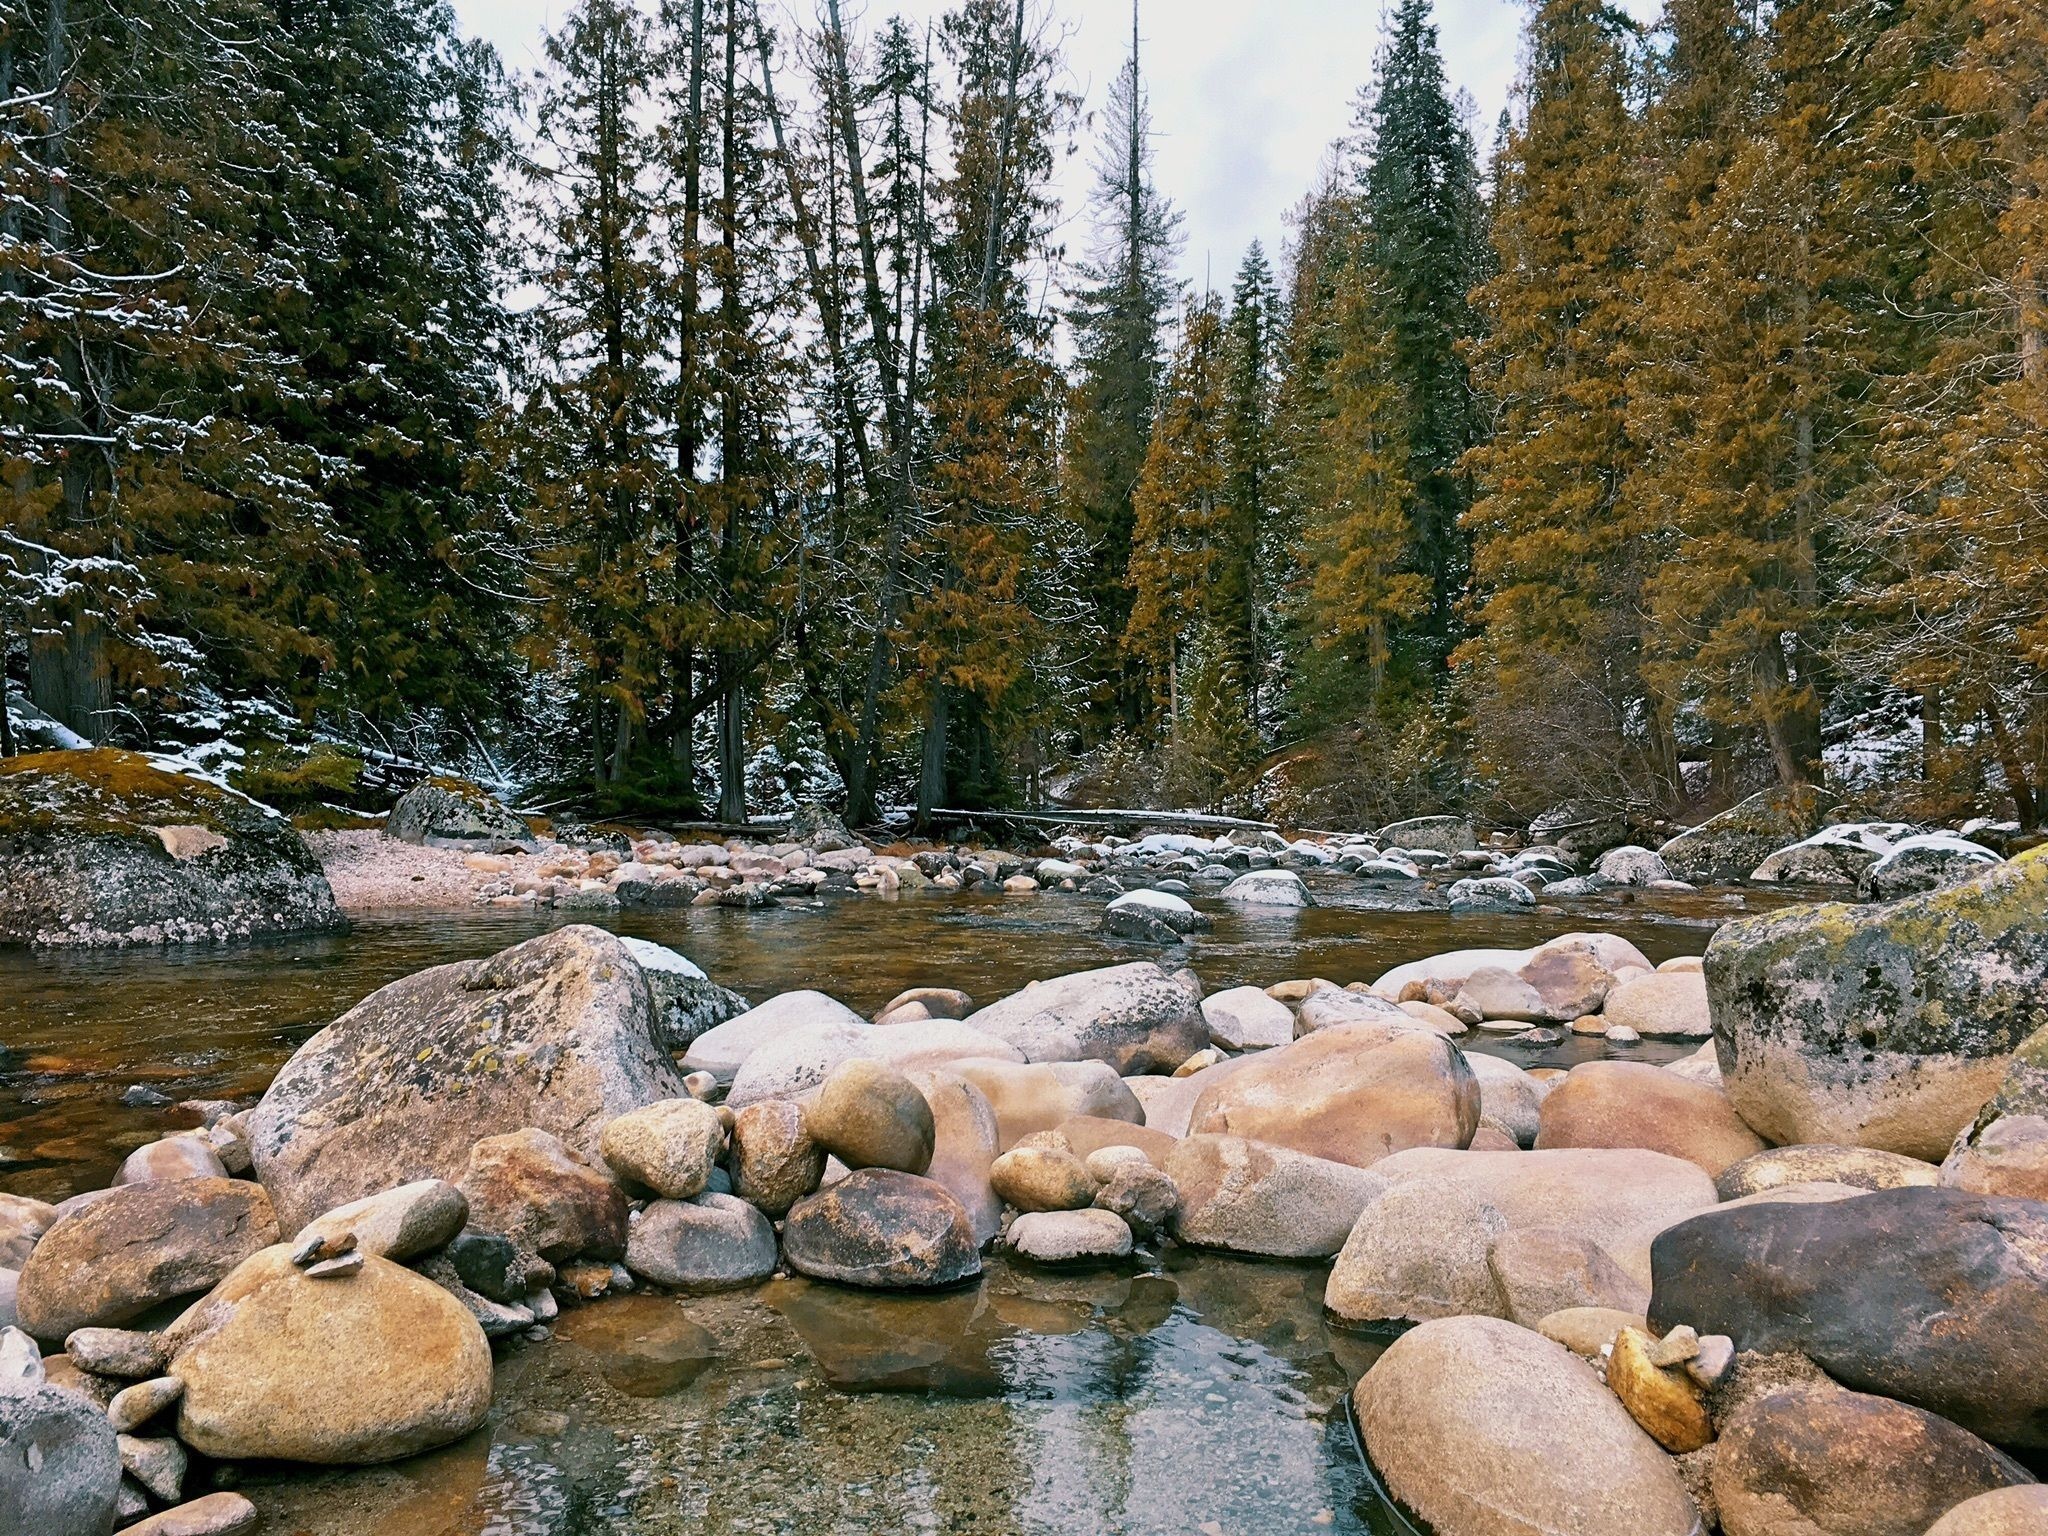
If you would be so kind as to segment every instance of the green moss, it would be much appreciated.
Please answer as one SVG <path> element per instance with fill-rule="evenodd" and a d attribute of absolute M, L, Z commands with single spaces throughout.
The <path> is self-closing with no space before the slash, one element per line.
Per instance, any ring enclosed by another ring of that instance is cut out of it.
<path fill-rule="evenodd" d="M 32 753 L 0 760 L 0 835 L 17 835 L 62 830 L 92 836 L 147 836 L 144 827 L 193 824 L 223 834 L 232 830 L 232 808 L 239 803 L 217 786 L 160 769 L 143 755 L 111 749 Z"/>
<path fill-rule="evenodd" d="M 243 765 L 229 777 L 233 786 L 257 800 L 287 810 L 334 801 L 350 802 L 359 790 L 364 764 L 361 758 L 332 743 L 320 742 L 307 749 L 276 742 L 261 742 L 252 749 Z"/>

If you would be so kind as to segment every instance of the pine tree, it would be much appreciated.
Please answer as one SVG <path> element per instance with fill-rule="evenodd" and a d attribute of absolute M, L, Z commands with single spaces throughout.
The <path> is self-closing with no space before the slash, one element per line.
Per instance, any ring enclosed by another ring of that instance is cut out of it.
<path fill-rule="evenodd" d="M 339 723 L 391 730 L 437 710 L 450 735 L 474 740 L 479 723 L 496 718 L 513 677 L 511 593 L 520 581 L 510 498 L 488 463 L 487 441 L 510 357 L 499 242 L 504 233 L 507 93 L 495 55 L 458 37 L 452 15 L 436 0 L 392 0 L 374 7 L 306 0 L 281 10 L 266 99 L 275 104 L 269 130 L 294 147 L 297 171 L 266 204 L 258 245 L 281 263 L 307 252 L 270 316 L 275 333 L 303 368 L 306 390 L 276 405 L 275 430 L 328 465 L 322 498 L 347 560 L 303 573 L 299 620 L 323 645 L 322 670 L 296 689 L 303 707 L 325 710 Z"/>
<path fill-rule="evenodd" d="M 1234 659 L 1248 692 L 1249 718 L 1260 723 L 1277 654 L 1272 616 L 1286 576 L 1279 568 L 1294 557 L 1279 517 L 1280 457 L 1277 423 L 1284 313 L 1278 287 L 1262 246 L 1256 239 L 1247 250 L 1234 283 L 1226 325 L 1226 502 L 1237 522 L 1232 543 L 1246 553 L 1241 593 L 1234 597 L 1242 613 L 1229 627 L 1237 636 Z"/>
<path fill-rule="evenodd" d="M 1909 315 L 1923 359 L 1917 367 L 1894 367 L 1880 390 L 1878 469 L 1852 523 L 1858 548 L 1872 557 L 1849 594 L 1846 659 L 1858 674 L 1914 691 L 1921 699 L 1927 777 L 1943 795 L 1932 808 L 1945 813 L 1952 779 L 1969 764 L 1948 761 L 1954 740 L 1986 743 L 2022 824 L 2040 826 L 2048 811 L 2048 630 L 2038 596 L 2048 578 L 2048 485 L 2038 445 L 2048 438 L 2048 118 L 2048 31 L 2036 7 L 2010 0 L 1913 0 L 1866 67 L 1895 85 L 1858 126 L 1859 164 L 1901 174 L 1925 219 L 1888 218 L 1883 233 L 1893 241 L 1912 228 L 1926 259 L 1892 313 Z"/>
<path fill-rule="evenodd" d="M 9 338 L 0 367 L 0 483 L 5 483 L 16 601 L 28 594 L 28 692 L 51 717 L 90 740 L 147 740 L 224 685 L 285 687 L 323 659 L 321 644 L 300 625 L 295 580 L 344 556 L 313 493 L 323 467 L 267 427 L 265 403 L 300 391 L 296 367 L 264 322 L 267 296 L 295 282 L 314 254 L 301 248 L 264 249 L 255 228 L 275 184 L 301 175 L 291 148 L 256 126 L 274 101 L 264 70 L 265 9 L 245 0 L 12 0 L 0 16 L 0 330 Z"/>
<path fill-rule="evenodd" d="M 1162 329 L 1177 288 L 1171 269 L 1180 244 L 1180 216 L 1153 185 L 1150 116 L 1140 68 L 1138 9 L 1133 0 L 1131 53 L 1111 87 L 1091 202 L 1096 221 L 1096 249 L 1082 274 L 1087 284 L 1072 310 L 1078 375 L 1072 391 L 1064 450 L 1068 495 L 1076 522 L 1091 547 L 1090 591 L 1094 625 L 1107 644 L 1086 669 L 1094 729 L 1137 725 L 1145 710 L 1143 685 L 1122 661 L 1117 641 L 1129 631 L 1132 609 L 1126 574 L 1132 562 L 1137 514 L 1133 500 L 1153 429 L 1162 363 Z"/>
<path fill-rule="evenodd" d="M 1481 766 L 1518 799 L 1591 789 L 1611 797 L 1658 778 L 1669 762 L 1641 674 L 1639 534 L 1623 518 L 1622 483 L 1635 464 L 1617 361 L 1636 324 L 1626 284 L 1638 260 L 1637 125 L 1629 106 L 1635 82 L 1629 29 L 1596 0 L 1544 0 L 1532 17 L 1522 94 L 1527 119 L 1506 145 L 1499 165 L 1491 234 L 1498 270 L 1476 295 L 1485 331 L 1474 350 L 1475 375 L 1493 405 L 1493 435 L 1466 457 L 1480 493 L 1467 519 L 1474 539 L 1474 634 L 1457 652 Z"/>
<path fill-rule="evenodd" d="M 1398 298 L 1378 266 L 1355 262 L 1344 272 L 1334 314 L 1338 349 L 1329 377 L 1329 408 L 1320 439 L 1302 459 L 1303 493 L 1309 509 L 1302 553 L 1307 566 L 1305 626 L 1314 647 L 1341 658 L 1358 682 L 1359 706 L 1370 715 L 1385 711 L 1396 634 L 1422 614 L 1431 597 L 1430 577 L 1406 568 L 1412 538 L 1410 512 L 1414 502 L 1408 389 L 1399 361 Z"/>
<path fill-rule="evenodd" d="M 532 533 L 539 544 L 543 621 L 527 637 L 536 664 L 563 677 L 574 694 L 584 760 L 597 783 L 623 779 L 652 698 L 668 682 L 665 647 L 650 625 L 658 501 L 676 495 L 664 432 L 665 274 L 654 247 L 656 146 L 646 122 L 655 69 L 646 22 L 626 0 L 580 0 L 547 43 L 551 72 L 535 118 L 544 154 L 535 164 L 539 240 L 531 278 L 544 296 L 532 315 L 538 372 L 526 410 L 519 470 L 533 490 Z"/>
<path fill-rule="evenodd" d="M 1358 113 L 1364 154 L 1359 186 L 1363 209 L 1364 259 L 1378 270 L 1387 298 L 1391 353 L 1407 435 L 1411 563 L 1428 593 L 1419 638 L 1429 667 L 1441 672 L 1458 635 L 1457 612 L 1468 580 L 1470 557 L 1460 519 L 1470 502 L 1470 487 L 1460 462 L 1479 437 L 1478 412 L 1461 350 L 1477 332 L 1469 295 L 1482 276 L 1483 214 L 1474 144 L 1446 82 L 1429 0 L 1397 0 L 1371 94 Z"/>
<path fill-rule="evenodd" d="M 939 189 L 943 228 L 933 256 L 938 293 L 932 316 L 927 527 L 912 553 L 920 575 L 905 620 L 905 693 L 922 715 L 918 808 L 921 819 L 950 798 L 986 804 L 1005 793 L 1004 738 L 1051 682 L 1039 666 L 1059 577 L 1056 486 L 1047 475 L 1058 415 L 1058 376 L 1051 357 L 1051 329 L 1029 288 L 1029 265 L 1043 257 L 1053 205 L 1049 192 L 1055 134 L 1068 106 L 1051 85 L 1055 59 L 1029 24 L 1025 0 L 967 0 L 941 20 L 940 37 L 958 83 L 949 111 L 951 170 Z"/>
<path fill-rule="evenodd" d="M 1144 724 L 1176 723 L 1181 715 L 1178 682 L 1183 654 L 1198 632 L 1207 636 L 1220 664 L 1233 668 L 1241 681 L 1246 592 L 1252 555 L 1242 521 L 1226 499 L 1230 476 L 1228 360 L 1222 316 L 1216 302 L 1209 298 L 1191 306 L 1162 390 L 1162 402 L 1134 499 L 1135 521 L 1128 578 L 1133 600 L 1122 644 L 1147 683 L 1152 703 Z"/>

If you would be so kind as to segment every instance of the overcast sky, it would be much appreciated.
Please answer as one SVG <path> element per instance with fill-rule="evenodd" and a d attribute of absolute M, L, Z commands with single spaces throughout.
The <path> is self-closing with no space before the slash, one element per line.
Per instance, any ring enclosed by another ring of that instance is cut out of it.
<path fill-rule="evenodd" d="M 1153 110 L 1158 185 L 1185 213 L 1184 277 L 1198 287 L 1208 272 L 1225 288 L 1247 244 L 1259 237 L 1276 256 L 1285 233 L 1284 215 L 1307 191 L 1329 142 L 1348 131 L 1356 92 L 1368 77 L 1380 30 L 1380 0 L 1143 0 L 1142 59 Z M 1449 76 L 1476 101 L 1475 130 L 1484 155 L 1515 72 L 1524 6 L 1515 0 L 1437 0 L 1440 30 Z M 1055 0 L 1056 12 L 1071 36 L 1066 52 L 1073 87 L 1096 112 L 1128 51 L 1129 0 Z M 465 26 L 496 43 L 510 68 L 529 73 L 540 64 L 539 37 L 567 0 L 452 0 Z M 946 8 L 946 0 L 852 0 L 849 31 L 866 36 L 893 11 L 921 21 Z M 1082 129 L 1082 151 L 1063 167 L 1062 188 L 1071 218 L 1078 220 L 1090 173 L 1095 135 Z M 815 0 L 763 0 L 769 17 L 812 24 Z M 1074 223 L 1066 241 L 1076 253 L 1086 249 L 1085 229 Z M 1651 0 L 1631 0 L 1629 8 L 1644 14 Z"/>

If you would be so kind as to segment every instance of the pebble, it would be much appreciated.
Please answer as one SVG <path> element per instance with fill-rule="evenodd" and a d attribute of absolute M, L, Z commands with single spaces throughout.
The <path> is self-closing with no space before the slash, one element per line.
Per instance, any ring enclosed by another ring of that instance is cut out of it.
<path fill-rule="evenodd" d="M 116 1436 L 121 1466 L 153 1496 L 163 1503 L 175 1503 L 181 1496 L 188 1460 L 184 1446 L 176 1438 L 146 1438 L 123 1433 Z"/>
<path fill-rule="evenodd" d="M 365 1262 L 365 1256 L 357 1249 L 334 1257 L 321 1260 L 306 1267 L 304 1272 L 309 1279 L 330 1279 L 346 1277 L 361 1271 Z"/>
<path fill-rule="evenodd" d="M 137 1524 L 126 1527 L 123 1536 L 232 1536 L 255 1528 L 259 1517 L 256 1506 L 243 1495 L 232 1492 L 216 1492 L 167 1510 Z"/>
<path fill-rule="evenodd" d="M 1735 1351 L 1732 1339 L 1725 1335 L 1708 1335 L 1698 1340 L 1698 1353 L 1685 1362 L 1686 1373 L 1703 1388 L 1711 1389 L 1721 1382 L 1733 1367 Z"/>
<path fill-rule="evenodd" d="M 70 1361 L 81 1369 L 103 1375 L 132 1380 L 154 1377 L 161 1373 L 168 1357 L 161 1335 L 143 1331 L 97 1327 L 75 1329 L 65 1340 L 65 1352 Z"/>
<path fill-rule="evenodd" d="M 130 1434 L 144 1425 L 178 1401 L 184 1391 L 182 1379 L 172 1376 L 163 1376 L 134 1383 L 116 1394 L 107 1410 L 110 1423 L 118 1434 Z"/>
<path fill-rule="evenodd" d="M 304 1270 L 323 1260 L 335 1258 L 356 1249 L 356 1239 L 353 1231 L 329 1235 L 314 1229 L 302 1234 L 295 1244 L 292 1255 L 292 1264 Z"/>

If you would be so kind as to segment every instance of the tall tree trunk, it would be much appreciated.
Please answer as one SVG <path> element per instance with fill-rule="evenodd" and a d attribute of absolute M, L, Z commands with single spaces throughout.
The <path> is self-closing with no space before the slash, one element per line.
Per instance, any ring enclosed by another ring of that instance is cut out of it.
<path fill-rule="evenodd" d="M 946 764 L 949 708 L 945 685 L 935 682 L 928 696 L 924 725 L 916 817 L 919 826 L 928 824 L 934 811 L 942 808 L 946 795 Z"/>
<path fill-rule="evenodd" d="M 676 387 L 677 475 L 675 542 L 678 576 L 686 602 L 695 579 L 700 411 L 698 308 L 700 301 L 705 0 L 691 0 L 687 120 L 684 129 L 684 188 L 683 261 L 678 370 Z M 694 700 L 695 647 L 686 641 L 677 650 L 673 688 L 678 703 L 672 728 L 671 757 L 686 785 L 695 786 Z"/>
<path fill-rule="evenodd" d="M 2034 829 L 2042 825 L 2041 809 L 2027 765 L 1995 699 L 1987 694 L 1984 700 L 1983 711 L 2017 816 L 2022 829 Z"/>
<path fill-rule="evenodd" d="M 748 819 L 745 777 L 746 754 L 745 747 L 744 683 L 737 677 L 729 677 L 719 703 L 719 820 L 734 825 L 744 824 Z"/>

